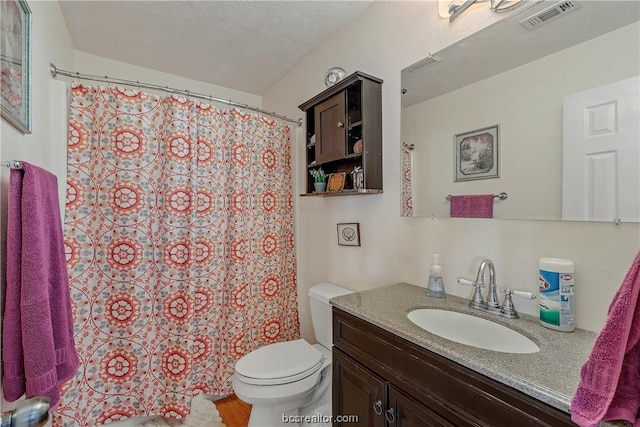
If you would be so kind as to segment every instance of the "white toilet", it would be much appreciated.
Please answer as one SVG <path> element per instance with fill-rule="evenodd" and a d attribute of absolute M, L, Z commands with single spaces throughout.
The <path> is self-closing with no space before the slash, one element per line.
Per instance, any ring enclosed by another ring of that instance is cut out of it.
<path fill-rule="evenodd" d="M 272 344 L 260 348 L 244 356 L 236 362 L 232 383 L 235 395 L 243 401 L 252 405 L 252 409 L 248 426 L 255 427 L 291 426 L 304 420 L 305 416 L 315 422 L 307 425 L 332 425 L 318 422 L 323 416 L 331 416 L 331 385 L 332 309 L 329 301 L 332 297 L 353 293 L 349 290 L 327 282 L 313 286 L 309 291 L 310 305 L 314 331 L 319 344 L 312 345 L 302 339 Z"/>

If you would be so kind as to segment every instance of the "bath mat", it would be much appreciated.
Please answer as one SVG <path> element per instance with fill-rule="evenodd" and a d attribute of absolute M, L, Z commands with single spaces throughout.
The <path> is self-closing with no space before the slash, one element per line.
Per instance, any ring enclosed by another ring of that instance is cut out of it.
<path fill-rule="evenodd" d="M 159 417 L 136 426 L 137 427 L 225 427 L 225 426 L 214 403 L 210 400 L 201 395 L 199 395 L 192 398 L 191 403 L 191 413 L 183 420 L 176 420 L 163 417 Z"/>

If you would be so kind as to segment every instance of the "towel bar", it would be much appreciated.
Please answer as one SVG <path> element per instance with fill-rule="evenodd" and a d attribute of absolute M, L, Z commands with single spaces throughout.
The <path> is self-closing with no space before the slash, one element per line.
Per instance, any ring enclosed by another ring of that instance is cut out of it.
<path fill-rule="evenodd" d="M 12 169 L 22 169 L 22 162 L 17 160 L 14 160 L 10 161 L 6 161 L 4 162 L 4 166 Z"/>
<path fill-rule="evenodd" d="M 508 198 L 508 197 L 507 193 L 503 192 L 500 193 L 496 195 L 493 195 L 494 198 L 499 198 L 497 199 L 504 200 Z M 451 199 L 452 195 L 448 195 L 444 198 L 448 201 Z"/>

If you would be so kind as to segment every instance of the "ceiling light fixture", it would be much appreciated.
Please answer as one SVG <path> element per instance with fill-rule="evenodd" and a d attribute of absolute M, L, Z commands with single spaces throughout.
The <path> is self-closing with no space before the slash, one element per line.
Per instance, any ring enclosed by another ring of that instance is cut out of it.
<path fill-rule="evenodd" d="M 477 3 L 490 2 L 489 9 L 497 13 L 509 11 L 525 2 L 525 0 L 467 0 L 461 3 L 459 2 L 462 0 L 438 0 L 438 7 L 439 15 L 444 18 L 448 17 L 450 23 L 454 22 L 461 14 L 471 6 Z"/>

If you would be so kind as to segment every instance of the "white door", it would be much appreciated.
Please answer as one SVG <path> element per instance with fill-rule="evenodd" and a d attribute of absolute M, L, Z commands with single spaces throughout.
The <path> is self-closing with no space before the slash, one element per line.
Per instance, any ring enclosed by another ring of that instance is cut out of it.
<path fill-rule="evenodd" d="M 563 192 L 562 215 L 563 220 L 640 222 L 640 76 L 628 79 L 565 97 L 563 112 Z"/>

